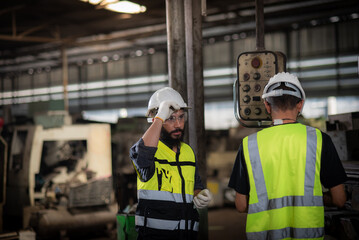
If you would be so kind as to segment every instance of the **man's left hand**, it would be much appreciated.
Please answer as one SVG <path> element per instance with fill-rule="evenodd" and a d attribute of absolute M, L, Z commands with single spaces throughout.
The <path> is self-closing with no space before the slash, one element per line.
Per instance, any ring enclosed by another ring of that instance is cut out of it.
<path fill-rule="evenodd" d="M 194 197 L 193 202 L 197 209 L 201 209 L 207 207 L 210 202 L 212 199 L 212 195 L 208 189 L 203 189 L 202 191 L 197 194 L 198 195 Z"/>

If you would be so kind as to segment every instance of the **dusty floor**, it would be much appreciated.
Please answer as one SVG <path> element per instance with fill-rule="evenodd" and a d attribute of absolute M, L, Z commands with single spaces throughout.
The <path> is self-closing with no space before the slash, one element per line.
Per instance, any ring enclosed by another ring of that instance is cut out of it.
<path fill-rule="evenodd" d="M 246 214 L 242 214 L 236 211 L 235 206 L 229 206 L 222 208 L 212 208 L 208 209 L 208 240 L 241 240 L 245 239 L 245 228 Z M 118 240 L 116 231 L 114 231 L 112 236 L 106 237 L 101 237 L 87 238 L 84 240 Z"/>
<path fill-rule="evenodd" d="M 237 212 L 234 206 L 229 206 L 222 208 L 212 208 L 208 209 L 208 239 L 204 240 L 246 240 L 245 234 L 245 230 L 246 214 L 241 213 Z M 113 233 L 106 237 L 97 237 L 81 238 L 83 240 L 118 240 L 117 232 L 118 231 L 114 229 Z M 337 239 L 326 235 L 324 238 L 326 240 L 337 240 Z M 359 238 L 345 238 L 345 240 L 353 240 Z M 79 237 L 74 239 L 67 239 L 70 240 L 76 240 L 80 239 Z"/>
<path fill-rule="evenodd" d="M 237 212 L 234 206 L 232 207 L 228 207 L 216 209 L 208 209 L 208 236 L 209 240 L 240 240 L 245 239 L 245 230 L 246 214 L 244 214 Z"/>

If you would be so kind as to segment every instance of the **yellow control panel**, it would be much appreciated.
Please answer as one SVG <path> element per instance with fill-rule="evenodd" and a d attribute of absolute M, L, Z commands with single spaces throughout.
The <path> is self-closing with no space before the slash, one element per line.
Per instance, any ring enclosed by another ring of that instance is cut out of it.
<path fill-rule="evenodd" d="M 236 92 L 238 93 L 237 106 L 240 119 L 246 121 L 270 121 L 270 117 L 266 111 L 261 97 L 264 89 L 270 78 L 277 73 L 286 71 L 286 59 L 284 54 L 280 52 L 264 51 L 256 51 L 254 52 L 245 52 L 240 54 L 237 62 L 238 72 L 238 82 Z"/>

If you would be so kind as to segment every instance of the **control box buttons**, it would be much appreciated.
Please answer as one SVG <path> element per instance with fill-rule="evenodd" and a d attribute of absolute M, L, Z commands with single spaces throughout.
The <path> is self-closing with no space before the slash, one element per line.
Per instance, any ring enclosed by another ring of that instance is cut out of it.
<path fill-rule="evenodd" d="M 260 84 L 256 84 L 254 88 L 255 93 L 256 92 L 259 92 L 261 89 L 261 85 Z"/>
<path fill-rule="evenodd" d="M 262 112 L 261 108 L 255 108 L 254 112 L 256 115 L 260 115 Z"/>
<path fill-rule="evenodd" d="M 251 62 L 251 66 L 254 68 L 259 68 L 261 65 L 261 59 L 258 57 L 254 57 Z"/>
<path fill-rule="evenodd" d="M 242 89 L 243 89 L 244 92 L 249 92 L 251 88 L 250 87 L 247 83 L 246 85 L 244 85 Z"/>
<path fill-rule="evenodd" d="M 234 84 L 236 100 L 235 98 L 236 105 L 235 112 L 237 118 L 243 123 L 247 123 L 252 120 L 248 125 L 262 126 L 263 122 L 270 122 L 270 116 L 266 111 L 263 101 L 261 97 L 264 89 L 270 78 L 279 72 L 286 72 L 286 62 L 285 55 L 279 52 L 265 51 L 255 51 L 253 52 L 246 52 L 242 53 L 238 56 L 237 67 L 237 75 L 238 79 L 237 80 L 238 84 Z"/>
<path fill-rule="evenodd" d="M 244 112 L 246 116 L 247 115 L 250 115 L 251 113 L 251 109 L 249 108 L 245 108 Z"/>
<path fill-rule="evenodd" d="M 245 97 L 244 95 L 243 102 L 248 103 L 249 103 L 251 99 L 250 96 L 246 95 Z"/>
<path fill-rule="evenodd" d="M 261 74 L 257 72 L 253 74 L 253 79 L 258 80 L 261 78 Z"/>
<path fill-rule="evenodd" d="M 250 78 L 250 74 L 249 73 L 245 73 L 243 76 L 243 80 L 246 81 L 248 81 Z"/>

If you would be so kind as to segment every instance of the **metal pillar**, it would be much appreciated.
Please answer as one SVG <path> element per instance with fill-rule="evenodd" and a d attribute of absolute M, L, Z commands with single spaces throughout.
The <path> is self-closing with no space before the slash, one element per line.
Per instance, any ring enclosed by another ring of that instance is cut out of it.
<path fill-rule="evenodd" d="M 3 160 L 1 161 L 0 170 L 0 233 L 3 232 L 3 224 L 5 219 L 3 219 L 3 206 L 5 205 L 6 201 L 6 189 L 7 171 L 8 151 L 8 145 L 4 138 L 0 135 L 0 155 Z M 1 132 L 2 128 L 1 130 L 0 128 L 0 134 Z"/>
<path fill-rule="evenodd" d="M 186 34 L 187 83 L 188 104 L 191 108 L 188 115 L 190 124 L 189 127 L 189 142 L 191 146 L 197 154 L 197 159 L 199 163 L 199 169 L 202 179 L 206 183 L 206 171 L 205 150 L 205 146 L 204 144 L 205 140 L 204 117 L 204 97 L 203 74 L 202 42 L 201 5 L 201 0 L 185 0 L 185 12 Z"/>
<path fill-rule="evenodd" d="M 188 112 L 189 122 L 188 127 L 189 131 L 189 145 L 193 148 L 197 158 L 197 165 L 199 169 L 199 173 L 205 186 L 206 184 L 206 155 L 204 119 L 204 97 L 203 74 L 202 36 L 202 31 L 201 0 L 185 0 L 184 2 L 186 46 L 187 89 L 188 95 L 188 104 L 191 108 Z M 199 211 L 200 217 L 200 222 L 199 239 L 204 240 L 208 240 L 208 213 L 206 209 Z"/>
<path fill-rule="evenodd" d="M 185 46 L 185 37 L 184 14 L 184 7 L 183 0 L 166 0 L 166 10 L 167 32 L 168 63 L 169 82 L 169 86 L 175 89 L 181 94 L 184 99 L 187 99 L 186 67 Z"/>
<path fill-rule="evenodd" d="M 257 51 L 261 51 L 265 50 L 264 37 L 264 7 L 263 0 L 257 0 L 255 1 L 256 7 L 256 49 Z"/>
<path fill-rule="evenodd" d="M 68 62 L 67 55 L 65 47 L 63 47 L 61 48 L 62 62 L 62 71 L 63 89 L 64 106 L 64 110 L 67 112 L 69 112 L 69 108 L 68 93 L 68 88 L 67 90 L 68 84 Z"/>
<path fill-rule="evenodd" d="M 169 85 L 178 91 L 187 102 L 190 107 L 189 111 L 188 128 L 189 144 L 193 149 L 196 155 L 200 175 L 204 184 L 206 185 L 205 129 L 204 128 L 204 97 L 203 74 L 202 37 L 202 8 L 203 0 L 166 0 L 167 33 L 168 47 L 168 59 Z M 200 210 L 200 226 L 199 239 L 204 240 L 208 240 L 208 214 L 206 210 Z"/>

